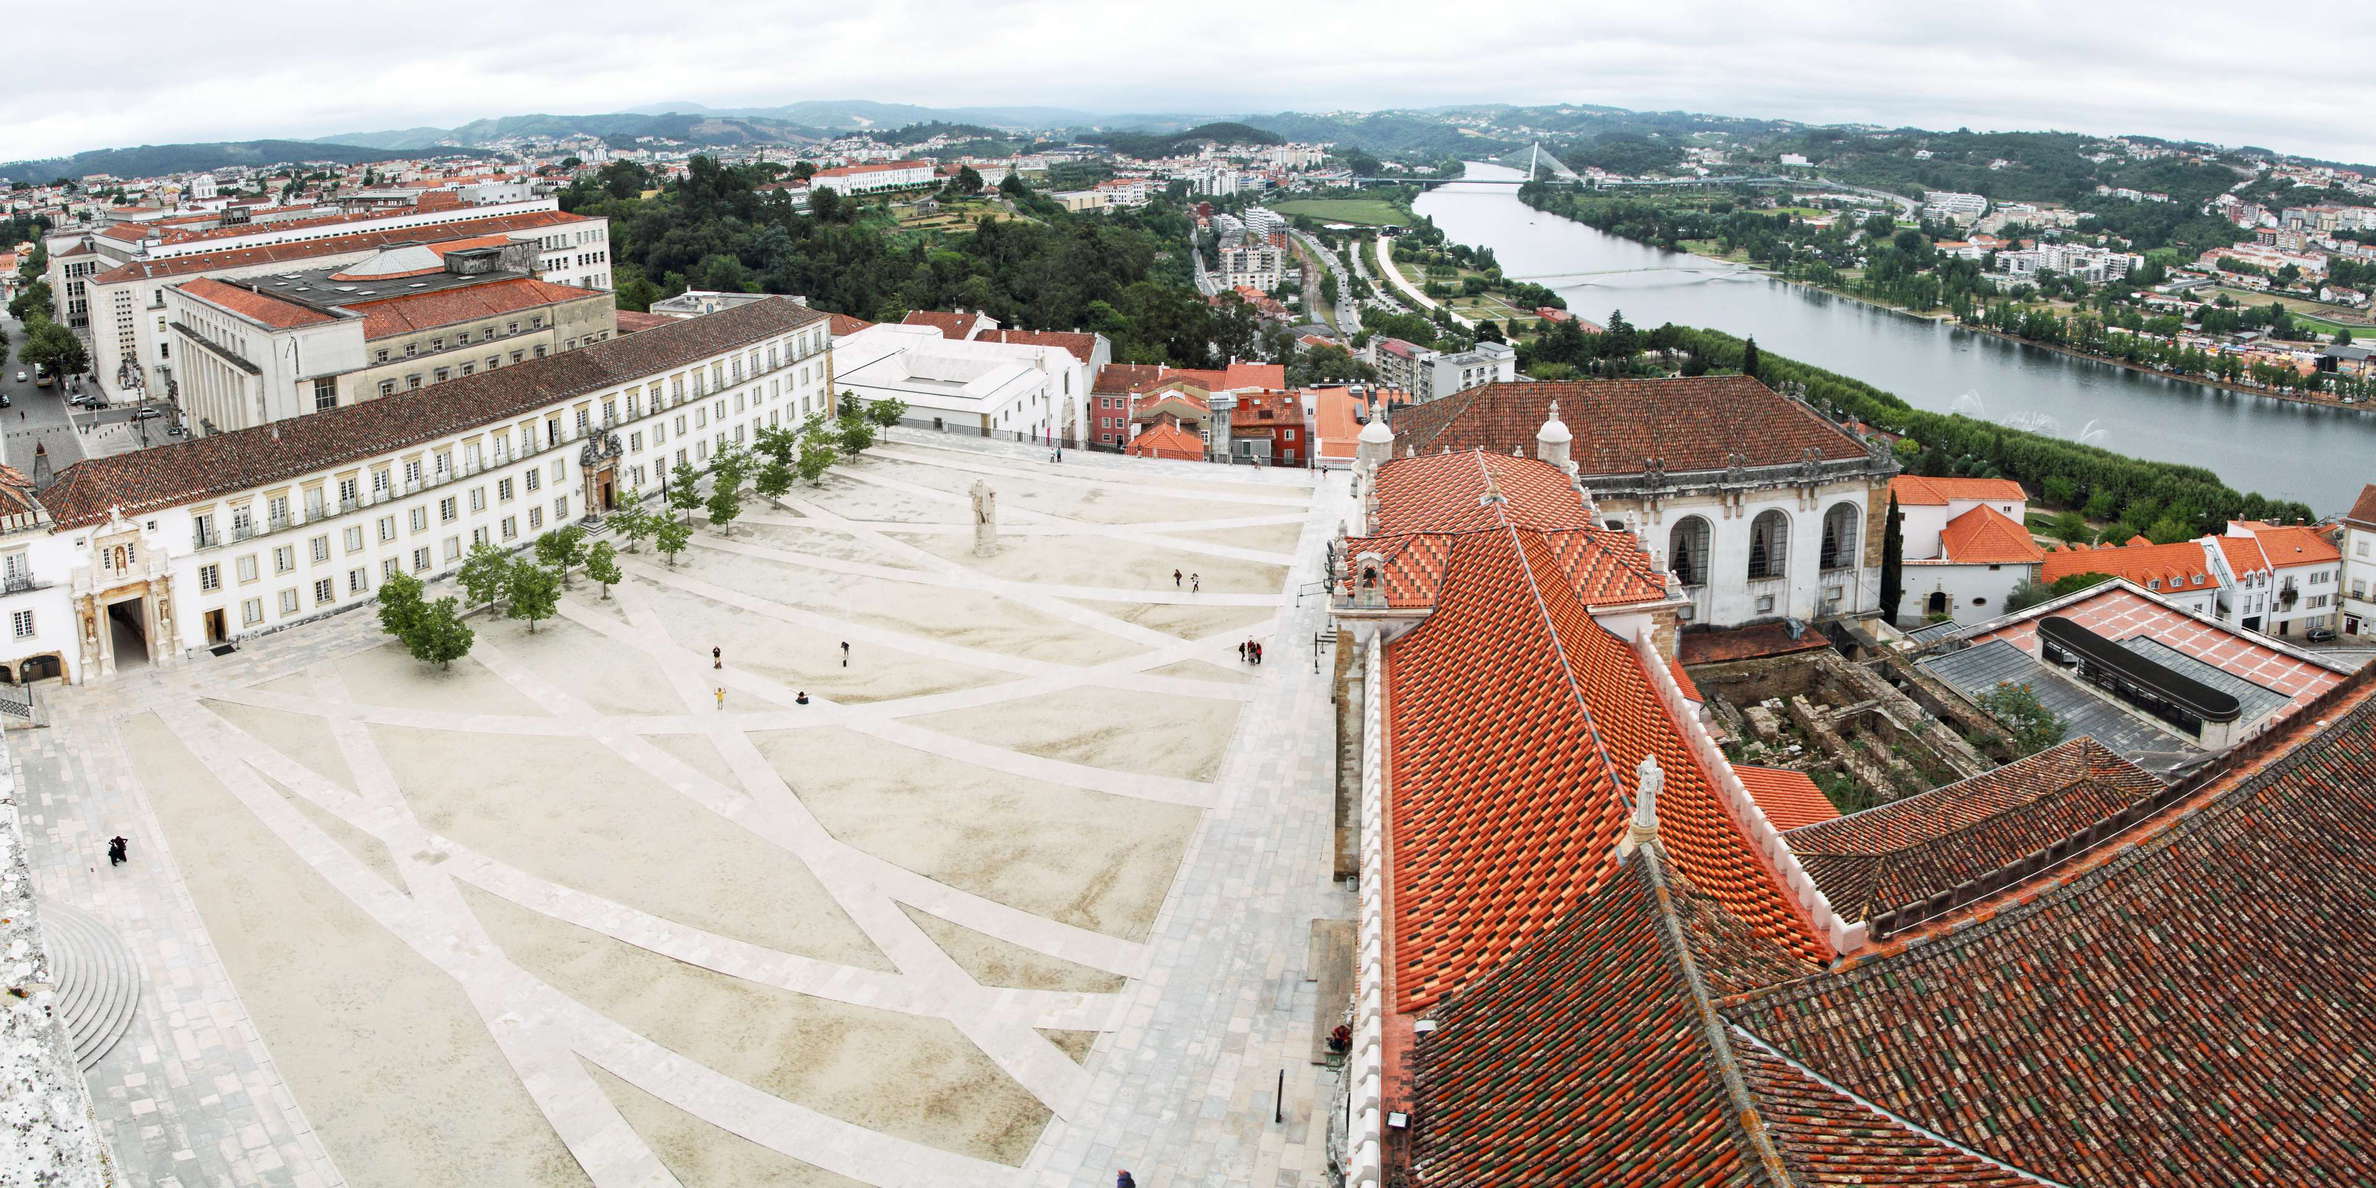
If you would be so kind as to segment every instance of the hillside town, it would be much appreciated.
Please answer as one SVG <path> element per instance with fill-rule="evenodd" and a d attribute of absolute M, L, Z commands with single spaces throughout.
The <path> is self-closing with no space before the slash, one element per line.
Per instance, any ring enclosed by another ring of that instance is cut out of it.
<path fill-rule="evenodd" d="M 11 972 L 0 1028 L 0 1185 L 425 1184 L 2169 1185 L 2374 1182 L 2354 948 L 2371 892 L 2350 878 L 2376 815 L 2376 466 L 2365 449 L 2376 282 L 2376 179 L 2349 165 L 2145 136 L 1925 132 L 1565 105 L 1090 124 L 956 109 L 822 127 L 733 112 L 518 117 L 321 142 L 318 160 L 240 161 L 204 144 L 108 151 L 209 162 L 145 175 L 0 176 L 0 772 L 0 934 Z M 1906 380 L 1981 365 L 2049 383 L 2050 414 Z M 2204 455 L 2203 439 L 2291 432 L 2329 453 Z M 2155 375 L 2142 418 L 2103 394 L 2108 363 Z"/>

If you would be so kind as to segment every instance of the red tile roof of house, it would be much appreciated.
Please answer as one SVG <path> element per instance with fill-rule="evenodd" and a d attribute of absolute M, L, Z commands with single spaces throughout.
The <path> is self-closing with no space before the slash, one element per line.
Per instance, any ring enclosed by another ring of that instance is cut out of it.
<path fill-rule="evenodd" d="M 836 338 L 848 336 L 877 324 L 854 316 L 840 313 L 830 313 L 829 318 L 829 336 Z"/>
<path fill-rule="evenodd" d="M 2023 526 L 1987 504 L 1981 504 L 1953 518 L 1941 531 L 1942 552 L 1946 560 L 1961 564 L 2024 564 L 2042 562 L 2045 553 Z"/>
<path fill-rule="evenodd" d="M 2371 483 L 2364 486 L 2353 506 L 2344 518 L 2351 523 L 2366 528 L 2376 529 L 2376 483 Z"/>
<path fill-rule="evenodd" d="M 1694 702 L 1704 702 L 1704 697 L 1678 657 L 1668 661 L 1669 670 L 1679 689 L 1686 698 Z"/>
<path fill-rule="evenodd" d="M 1555 400 L 1565 423 L 1580 428 L 1570 449 L 1582 475 L 1641 474 L 1648 459 L 1661 458 L 1668 473 L 1726 469 L 1737 454 L 1750 466 L 1796 464 L 1813 455 L 1826 461 L 1869 458 L 1863 443 L 1804 404 L 1774 392 L 1754 379 L 1740 376 L 1488 384 L 1401 410 L 1394 418 L 1398 451 L 1482 448 L 1491 453 L 1533 452 L 1535 437 Z"/>
<path fill-rule="evenodd" d="M 989 329 L 991 320 L 979 314 L 956 312 L 919 310 L 909 312 L 901 322 L 906 325 L 926 326 L 935 329 L 946 339 L 963 341 L 974 335 L 976 331 Z"/>
<path fill-rule="evenodd" d="M 2366 671 L 2285 726 L 2223 757 L 2217 768 L 2175 789 L 2175 801 L 1981 908 L 1814 977 L 1755 994 L 1724 1009 L 1731 1023 L 1839 1090 L 2033 1175 L 2072 1185 L 2337 1184 L 2376 1182 L 2376 1148 L 2358 1140 L 2357 1119 L 2376 1115 L 2376 1089 L 2362 1055 L 2376 1045 L 2376 1014 L 2348 1007 L 2366 998 L 2367 955 L 2376 948 L 2376 881 L 2357 876 L 2361 846 L 2376 822 L 2376 670 Z"/>
<path fill-rule="evenodd" d="M 2071 836 L 2160 791 L 2164 785 L 2153 776 L 2089 737 L 2078 738 L 1961 782 L 1820 823 L 1791 828 L 1784 839 L 1842 916 L 1860 920 L 1921 902 Z"/>
<path fill-rule="evenodd" d="M 1206 456 L 1202 439 L 1171 424 L 1158 424 L 1139 433 L 1128 442 L 1124 451 L 1131 456 L 1196 461 Z"/>
<path fill-rule="evenodd" d="M 175 441 L 171 444 L 77 462 L 65 468 L 41 499 L 61 528 L 105 522 L 112 506 L 138 514 L 290 480 L 411 446 L 484 428 L 568 398 L 687 364 L 813 324 L 825 315 L 776 297 L 584 347 L 385 397 L 246 429 Z"/>
<path fill-rule="evenodd" d="M 306 241 L 225 249 L 155 260 L 133 261 L 93 277 L 92 284 L 107 284 L 309 260 L 328 255 L 362 252 L 407 243 L 438 243 L 516 231 L 528 231 L 590 221 L 587 217 L 560 211 L 539 211 L 459 221 L 433 226 L 375 230 Z"/>
<path fill-rule="evenodd" d="M 617 333 L 624 334 L 655 328 L 677 319 L 673 319 L 665 315 L 652 314 L 644 311 L 620 310 L 615 313 Z"/>
<path fill-rule="evenodd" d="M 1735 1030 L 1732 1045 L 1745 1087 L 1788 1175 L 1785 1183 L 1802 1188 L 2037 1188 L 2037 1180 L 1955 1147 L 1935 1135 L 1914 1130 L 1878 1110 L 1819 1082 L 1800 1066 Z"/>
<path fill-rule="evenodd" d="M 1839 818 L 1839 811 L 1808 775 L 1794 770 L 1734 763 L 1734 770 L 1759 808 L 1779 831 Z"/>
<path fill-rule="evenodd" d="M 1761 937 L 1808 958 L 1825 956 L 1829 949 L 1748 842 L 1655 691 L 1635 649 L 1598 624 L 1568 581 L 1542 532 L 1510 525 L 1455 536 L 1434 613 L 1389 645 L 1384 662 L 1388 734 L 1393 1010 L 1417 1012 L 1495 967 L 1566 914 L 1609 875 L 1611 853 L 1629 811 L 1635 766 L 1653 754 L 1666 774 L 1660 801 L 1660 837 L 1676 867 Z"/>
<path fill-rule="evenodd" d="M 398 296 L 346 306 L 364 317 L 364 336 L 371 340 L 477 319 L 574 302 L 610 302 L 609 292 L 559 285 L 528 277 L 518 278 Z"/>
<path fill-rule="evenodd" d="M 2227 536 L 2223 535 L 2211 538 L 2232 571 L 2239 575 L 2272 568 L 2268 559 L 2263 553 L 2256 536 Z M 2138 541 L 2146 540 L 2139 536 Z"/>
<path fill-rule="evenodd" d="M 986 341 L 1059 348 L 1067 351 L 1082 363 L 1093 363 L 1097 336 L 1093 333 L 1004 329 L 987 331 L 979 335 L 979 340 Z"/>
<path fill-rule="evenodd" d="M 1995 502 L 2025 502 L 2027 497 L 2020 484 L 2012 480 L 1998 479 L 1897 475 L 1891 481 L 1891 493 L 1902 506 L 1943 506 L 1955 501 Z"/>
<path fill-rule="evenodd" d="M 316 309 L 212 278 L 202 277 L 177 285 L 185 293 L 272 329 L 289 329 L 338 321 L 336 316 Z"/>
<path fill-rule="evenodd" d="M 2215 589 L 2219 584 L 2198 541 L 2191 540 L 2162 545 L 2155 544 L 2094 548 L 2068 548 L 2046 552 L 2037 580 L 2050 584 L 2065 577 L 2092 572 L 2125 578 L 2135 584 L 2163 593 L 2184 593 Z"/>
<path fill-rule="evenodd" d="M 2338 561 L 2341 555 L 2335 544 L 2317 531 L 2307 526 L 2254 528 L 2254 535 L 2260 543 L 2262 552 L 2273 566 L 2284 567 Z"/>

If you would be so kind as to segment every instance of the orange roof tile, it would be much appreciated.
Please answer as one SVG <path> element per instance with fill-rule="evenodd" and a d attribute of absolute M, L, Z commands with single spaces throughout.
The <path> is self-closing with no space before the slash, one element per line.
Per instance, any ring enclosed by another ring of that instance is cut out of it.
<path fill-rule="evenodd" d="M 2315 564 L 2340 560 L 2341 553 L 2334 543 L 2316 531 L 2306 526 L 2255 528 L 2254 534 L 2260 543 L 2262 551 L 2272 565 L 2279 567 Z"/>
<path fill-rule="evenodd" d="M 2219 536 L 2212 538 L 2222 553 L 2231 570 L 2239 574 L 2264 570 L 2271 568 L 2270 562 L 2264 554 L 2256 537 Z"/>
<path fill-rule="evenodd" d="M 466 220 L 429 227 L 409 227 L 377 230 L 312 240 L 233 248 L 123 264 L 93 278 L 91 284 L 100 285 L 295 261 L 410 243 L 437 242 L 497 232 L 530 230 L 591 221 L 588 217 L 555 210 L 531 212 Z"/>
<path fill-rule="evenodd" d="M 347 307 L 363 315 L 366 341 L 475 319 L 592 298 L 609 298 L 605 292 L 555 284 L 532 278 L 519 278 L 353 304 Z"/>
<path fill-rule="evenodd" d="M 1943 506 L 1953 501 L 1998 502 L 2025 502 L 2027 497 L 2020 485 L 2013 480 L 1999 479 L 1898 475 L 1891 480 L 1891 493 L 1902 506 Z"/>
<path fill-rule="evenodd" d="M 1837 818 L 1841 814 L 1806 773 L 1787 769 L 1735 764 L 1733 768 L 1752 798 L 1777 830 L 1788 830 Z"/>
<path fill-rule="evenodd" d="M 2344 518 L 2348 521 L 2361 527 L 2376 528 L 2376 483 L 2371 483 L 2364 486 L 2353 506 Z"/>
<path fill-rule="evenodd" d="M 1167 423 L 1153 426 L 1133 437 L 1127 445 L 1125 452 L 1133 457 L 1151 457 L 1195 461 L 1204 458 L 1204 446 L 1201 439 L 1173 425 Z"/>
<path fill-rule="evenodd" d="M 2190 540 L 2171 544 L 2054 550 L 2045 555 L 2039 574 L 2040 582 L 2051 583 L 2065 577 L 2092 572 L 2125 578 L 2135 584 L 2164 593 L 2182 593 L 2216 588 L 2219 584 L 2198 541 Z"/>
<path fill-rule="evenodd" d="M 1981 504 L 1954 518 L 1941 531 L 1942 551 L 1948 561 L 1966 564 L 2016 564 L 2041 562 L 2045 555 L 2024 527 L 1989 505 Z"/>
<path fill-rule="evenodd" d="M 288 329 L 337 321 L 334 315 L 209 277 L 201 277 L 176 286 L 185 293 L 274 329 Z"/>

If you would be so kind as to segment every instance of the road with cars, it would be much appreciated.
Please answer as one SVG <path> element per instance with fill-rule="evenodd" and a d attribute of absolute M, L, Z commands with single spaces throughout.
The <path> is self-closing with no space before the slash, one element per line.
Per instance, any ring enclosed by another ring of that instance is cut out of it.
<path fill-rule="evenodd" d="M 0 454 L 8 465 L 29 477 L 35 477 L 37 454 L 46 453 L 50 475 L 87 456 L 116 450 L 124 447 L 94 447 L 93 440 L 104 426 L 133 424 L 128 445 L 136 449 L 177 439 L 169 432 L 170 408 L 143 409 L 139 406 L 77 407 L 69 402 L 74 395 L 94 395 L 97 387 L 85 378 L 71 377 L 42 386 L 36 383 L 32 367 L 15 357 L 24 337 L 22 325 L 12 320 L 0 319 L 7 329 L 9 348 L 0 368 Z M 115 430 L 101 436 L 119 439 L 125 431 Z"/>

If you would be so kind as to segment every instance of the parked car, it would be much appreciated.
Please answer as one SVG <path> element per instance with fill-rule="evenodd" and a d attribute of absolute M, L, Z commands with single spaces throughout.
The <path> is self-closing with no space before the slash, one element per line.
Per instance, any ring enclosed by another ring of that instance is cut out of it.
<path fill-rule="evenodd" d="M 177 421 L 168 423 L 167 432 L 170 436 L 182 436 L 186 433 L 183 426 L 180 422 Z"/>
<path fill-rule="evenodd" d="M 2306 636 L 2307 641 L 2314 644 L 2329 643 L 2334 641 L 2338 638 L 2338 634 L 2333 628 L 2321 627 L 2311 629 Z"/>
<path fill-rule="evenodd" d="M 142 407 L 132 413 L 131 420 L 143 420 L 163 416 L 163 410 L 153 407 Z"/>
<path fill-rule="evenodd" d="M 46 373 L 41 373 L 36 376 L 34 381 L 36 386 L 45 388 L 50 387 L 55 383 L 54 377 Z"/>

